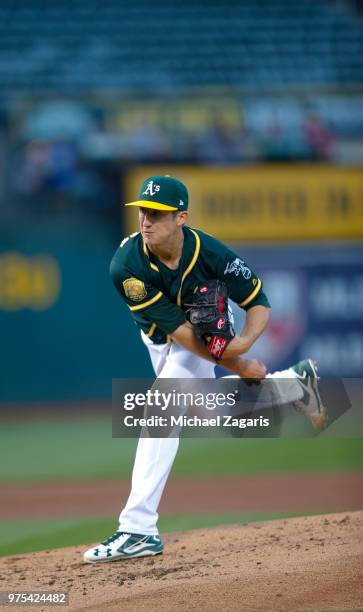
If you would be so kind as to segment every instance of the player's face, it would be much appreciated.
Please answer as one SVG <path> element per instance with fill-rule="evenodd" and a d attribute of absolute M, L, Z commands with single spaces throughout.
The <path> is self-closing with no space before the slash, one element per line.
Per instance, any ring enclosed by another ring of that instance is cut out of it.
<path fill-rule="evenodd" d="M 177 233 L 180 226 L 183 222 L 180 217 L 180 214 L 177 215 L 171 212 L 163 211 L 139 207 L 139 218 L 140 230 L 147 245 L 152 247 L 165 244 L 166 241 L 170 241 L 173 235 Z M 181 213 L 182 215 L 186 213 Z"/>

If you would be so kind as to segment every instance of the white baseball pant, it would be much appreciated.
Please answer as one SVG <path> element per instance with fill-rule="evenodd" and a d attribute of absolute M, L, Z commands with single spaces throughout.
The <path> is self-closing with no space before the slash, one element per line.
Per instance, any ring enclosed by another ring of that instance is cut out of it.
<path fill-rule="evenodd" d="M 140 437 L 137 448 L 132 477 L 131 491 L 127 502 L 119 517 L 119 531 L 149 535 L 158 535 L 157 521 L 159 516 L 157 509 L 177 452 L 180 439 L 176 437 L 166 438 L 150 438 Z M 174 342 L 160 345 L 155 344 L 141 331 L 142 338 L 148 349 L 154 370 L 157 378 L 215 378 L 215 365 L 195 355 Z M 283 391 L 284 401 L 293 402 L 302 397 L 302 392 L 299 385 L 292 383 L 288 388 L 288 398 L 286 382 L 284 382 Z M 296 378 L 296 373 L 291 369 L 267 375 L 268 377 L 288 379 Z"/>

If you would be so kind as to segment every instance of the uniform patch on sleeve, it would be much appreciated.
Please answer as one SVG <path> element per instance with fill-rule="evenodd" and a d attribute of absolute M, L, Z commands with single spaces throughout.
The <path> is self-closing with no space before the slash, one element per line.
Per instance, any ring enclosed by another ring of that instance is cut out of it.
<path fill-rule="evenodd" d="M 140 280 L 132 277 L 127 279 L 123 281 L 123 285 L 126 296 L 131 300 L 135 302 L 140 302 L 146 297 L 147 293 L 144 283 Z"/>

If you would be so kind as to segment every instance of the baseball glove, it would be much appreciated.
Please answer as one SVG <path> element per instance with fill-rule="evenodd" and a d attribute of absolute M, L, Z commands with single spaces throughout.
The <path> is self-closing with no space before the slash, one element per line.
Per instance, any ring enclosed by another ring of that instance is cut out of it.
<path fill-rule="evenodd" d="M 196 334 L 206 345 L 210 354 L 216 361 L 220 360 L 227 346 L 235 335 L 234 329 L 229 317 L 228 306 L 228 295 L 227 286 L 222 282 L 218 280 L 209 280 L 198 284 L 194 290 L 192 304 L 186 304 L 189 308 L 187 312 L 189 320 L 192 324 Z"/>

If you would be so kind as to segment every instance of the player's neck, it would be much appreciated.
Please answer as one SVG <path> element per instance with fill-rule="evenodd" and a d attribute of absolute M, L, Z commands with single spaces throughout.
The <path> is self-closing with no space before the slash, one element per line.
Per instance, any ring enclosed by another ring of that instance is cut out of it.
<path fill-rule="evenodd" d="M 160 261 L 168 267 L 172 269 L 177 269 L 179 265 L 182 254 L 183 247 L 184 241 L 184 235 L 182 229 L 168 239 L 164 241 L 162 245 L 154 245 L 148 248 Z"/>

